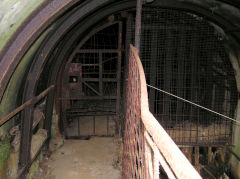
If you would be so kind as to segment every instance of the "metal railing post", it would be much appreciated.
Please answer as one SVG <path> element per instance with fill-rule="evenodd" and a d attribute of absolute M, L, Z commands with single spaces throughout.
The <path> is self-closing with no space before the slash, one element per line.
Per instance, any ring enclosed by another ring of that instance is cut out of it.
<path fill-rule="evenodd" d="M 141 33 L 141 24 L 142 8 L 142 0 L 137 0 L 136 11 L 136 17 L 135 32 L 135 47 L 138 49 L 140 49 Z"/>

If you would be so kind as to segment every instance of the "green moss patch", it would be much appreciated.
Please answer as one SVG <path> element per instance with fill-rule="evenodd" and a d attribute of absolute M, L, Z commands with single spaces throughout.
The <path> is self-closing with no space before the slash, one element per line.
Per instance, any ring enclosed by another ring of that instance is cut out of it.
<path fill-rule="evenodd" d="M 12 35 L 16 30 L 29 15 L 44 1 L 42 0 L 1 0 L 0 3 L 0 51 Z"/>
<path fill-rule="evenodd" d="M 5 141 L 0 142 L 0 168 L 2 168 L 7 160 L 9 156 L 10 152 L 10 141 L 7 139 L 3 140 Z"/>

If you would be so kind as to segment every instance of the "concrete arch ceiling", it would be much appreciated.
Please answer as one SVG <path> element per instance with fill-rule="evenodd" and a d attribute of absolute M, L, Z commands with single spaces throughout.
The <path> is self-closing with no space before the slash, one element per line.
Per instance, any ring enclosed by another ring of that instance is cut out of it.
<path fill-rule="evenodd" d="M 34 76 L 38 78 L 43 69 L 49 54 L 56 46 L 65 35 L 70 32 L 72 38 L 65 42 L 63 46 L 65 48 L 66 46 L 71 47 L 75 42 L 73 38 L 81 35 L 89 27 L 105 16 L 109 15 L 112 13 L 126 9 L 134 8 L 136 2 L 133 0 L 131 1 L 97 0 L 75 1 L 69 0 L 55 0 L 51 1 L 46 1 L 34 11 L 16 32 L 8 42 L 0 54 L 0 100 L 2 98 L 8 83 L 14 71 L 24 55 L 30 47 L 47 28 L 53 23 L 58 21 L 60 22 L 47 38 L 37 54 L 31 69 L 36 75 L 32 74 L 29 76 Z M 156 0 L 148 4 L 155 6 L 157 5 L 162 7 L 186 10 L 198 14 L 207 18 L 212 22 L 215 23 L 223 29 L 229 38 L 234 39 L 239 42 L 240 38 L 239 32 L 240 26 L 240 7 L 237 7 L 238 2 L 230 1 L 226 1 L 230 4 L 222 1 L 206 0 Z M 35 85 L 31 84 L 28 91 L 32 96 Z M 52 81 L 57 80 L 54 76 Z M 66 49 L 64 53 L 68 53 Z M 41 57 L 40 53 L 44 54 Z"/>

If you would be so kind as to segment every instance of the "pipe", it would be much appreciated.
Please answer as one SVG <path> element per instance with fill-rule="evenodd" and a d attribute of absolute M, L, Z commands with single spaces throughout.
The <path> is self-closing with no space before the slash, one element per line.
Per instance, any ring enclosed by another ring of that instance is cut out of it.
<path fill-rule="evenodd" d="M 39 101 L 49 93 L 51 89 L 52 90 L 54 87 L 54 85 L 51 85 L 50 87 L 45 90 L 40 94 L 36 97 L 34 97 L 27 101 L 23 104 L 14 110 L 5 117 L 0 121 L 0 126 L 1 126 L 13 117 L 19 112 L 21 111 L 28 106 L 29 106 L 38 102 Z"/>
<path fill-rule="evenodd" d="M 135 47 L 138 49 L 140 49 L 141 31 L 141 23 L 142 7 L 142 0 L 137 0 L 136 13 L 136 18 L 135 33 Z"/>

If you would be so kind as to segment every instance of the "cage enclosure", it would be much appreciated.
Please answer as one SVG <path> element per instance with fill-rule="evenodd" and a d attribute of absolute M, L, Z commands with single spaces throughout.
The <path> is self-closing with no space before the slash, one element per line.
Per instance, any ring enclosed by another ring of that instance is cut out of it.
<path fill-rule="evenodd" d="M 141 38 L 140 55 L 148 84 L 171 93 L 215 111 L 233 118 L 237 102 L 237 91 L 234 71 L 227 51 L 225 47 L 224 34 L 219 31 L 205 18 L 197 14 L 183 10 L 155 7 L 144 5 L 142 13 Z M 112 136 L 117 133 L 122 135 L 124 128 L 125 102 L 125 94 L 128 69 L 127 70 L 129 45 L 134 42 L 135 22 L 135 10 L 128 10 L 110 16 L 89 29 L 87 33 L 73 50 L 66 63 L 62 66 L 62 70 L 59 76 L 60 86 L 60 92 L 58 98 L 62 119 L 62 128 L 66 138 L 87 138 L 91 136 Z M 150 110 L 175 142 L 180 146 L 190 161 L 199 167 L 199 161 L 203 165 L 213 162 L 209 158 L 219 151 L 217 147 L 232 146 L 232 122 L 217 115 L 162 93 L 152 88 L 148 88 Z"/>

